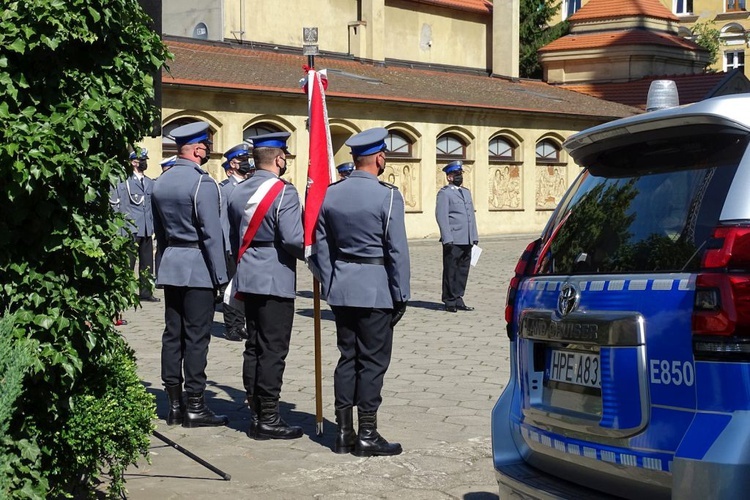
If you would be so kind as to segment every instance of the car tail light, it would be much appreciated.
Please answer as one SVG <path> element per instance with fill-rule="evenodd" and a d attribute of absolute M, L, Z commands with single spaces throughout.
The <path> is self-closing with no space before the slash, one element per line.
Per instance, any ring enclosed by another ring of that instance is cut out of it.
<path fill-rule="evenodd" d="M 512 325 L 514 314 L 515 301 L 519 285 L 522 278 L 528 274 L 531 261 L 536 247 L 540 240 L 538 239 L 529 244 L 524 251 L 519 259 L 515 268 L 514 275 L 511 279 L 508 289 L 506 302 L 505 315 L 507 334 L 510 339 L 514 340 Z"/>
<path fill-rule="evenodd" d="M 694 353 L 698 358 L 726 359 L 750 358 L 750 226 L 718 227 L 707 244 L 702 261 L 702 269 L 696 279 L 696 288 L 692 324 Z"/>

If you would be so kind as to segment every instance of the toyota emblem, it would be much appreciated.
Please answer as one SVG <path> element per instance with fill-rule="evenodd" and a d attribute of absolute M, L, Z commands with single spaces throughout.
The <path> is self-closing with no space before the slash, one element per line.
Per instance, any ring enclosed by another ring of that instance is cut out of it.
<path fill-rule="evenodd" d="M 557 310 L 560 316 L 564 317 L 574 311 L 578 306 L 580 298 L 580 293 L 577 287 L 571 283 L 566 283 L 562 286 L 557 303 Z"/>

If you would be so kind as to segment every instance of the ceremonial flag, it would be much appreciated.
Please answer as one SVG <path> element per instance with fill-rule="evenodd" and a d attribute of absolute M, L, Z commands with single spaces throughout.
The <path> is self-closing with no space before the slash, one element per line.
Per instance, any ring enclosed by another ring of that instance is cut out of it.
<path fill-rule="evenodd" d="M 309 115 L 309 153 L 308 176 L 305 200 L 304 221 L 303 219 L 304 233 L 305 257 L 309 257 L 313 252 L 315 233 L 315 227 L 326 190 L 334 174 L 334 163 L 328 117 L 325 101 L 325 88 L 327 84 L 325 70 L 319 72 L 309 68 L 307 78 L 305 83 L 308 96 Z"/>

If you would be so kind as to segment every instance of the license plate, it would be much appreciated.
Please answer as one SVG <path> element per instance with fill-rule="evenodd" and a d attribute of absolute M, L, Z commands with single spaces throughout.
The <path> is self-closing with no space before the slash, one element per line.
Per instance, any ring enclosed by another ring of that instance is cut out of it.
<path fill-rule="evenodd" d="M 600 388 L 601 384 L 601 375 L 599 354 L 551 349 L 548 368 L 548 380 L 561 382 L 588 387 Z"/>

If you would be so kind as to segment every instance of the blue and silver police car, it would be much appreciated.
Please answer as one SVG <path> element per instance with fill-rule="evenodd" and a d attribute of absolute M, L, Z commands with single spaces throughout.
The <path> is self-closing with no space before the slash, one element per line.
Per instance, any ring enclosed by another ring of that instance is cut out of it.
<path fill-rule="evenodd" d="M 711 99 L 683 107 L 655 111 L 597 126 L 572 136 L 563 146 L 583 169 L 554 212 L 540 238 L 530 244 L 519 261 L 508 292 L 506 318 L 511 346 L 511 379 L 492 412 L 493 458 L 502 498 L 600 498 L 604 497 L 697 499 L 750 497 L 750 148 L 750 94 Z"/>

